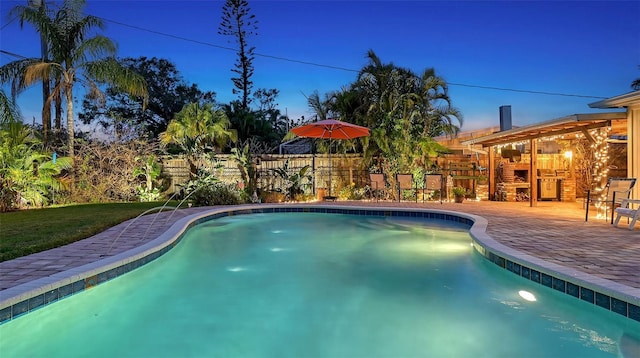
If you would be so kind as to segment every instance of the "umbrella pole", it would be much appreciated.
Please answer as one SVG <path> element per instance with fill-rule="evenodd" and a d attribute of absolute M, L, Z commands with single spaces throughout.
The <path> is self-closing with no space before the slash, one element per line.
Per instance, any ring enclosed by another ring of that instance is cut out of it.
<path fill-rule="evenodd" d="M 332 194 L 332 165 L 331 148 L 332 140 L 331 142 L 331 137 L 330 135 L 329 142 L 329 195 L 331 198 Z"/>

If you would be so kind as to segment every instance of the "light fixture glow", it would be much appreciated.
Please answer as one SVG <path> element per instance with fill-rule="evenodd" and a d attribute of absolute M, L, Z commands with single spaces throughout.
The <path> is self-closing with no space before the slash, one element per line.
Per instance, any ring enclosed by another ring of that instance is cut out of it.
<path fill-rule="evenodd" d="M 521 297 L 527 301 L 533 302 L 536 301 L 536 297 L 530 292 L 522 290 L 521 289 L 518 293 Z"/>
<path fill-rule="evenodd" d="M 573 152 L 570 150 L 568 150 L 564 152 L 564 156 L 565 158 L 570 160 L 571 158 L 572 160 Z"/>

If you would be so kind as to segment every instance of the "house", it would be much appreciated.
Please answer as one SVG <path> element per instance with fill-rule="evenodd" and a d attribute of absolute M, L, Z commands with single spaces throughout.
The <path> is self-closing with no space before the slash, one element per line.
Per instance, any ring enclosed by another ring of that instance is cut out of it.
<path fill-rule="evenodd" d="M 613 108 L 626 108 L 626 122 L 627 126 L 626 133 L 627 157 L 627 171 L 626 176 L 633 178 L 640 178 L 640 91 L 636 91 L 613 97 L 600 101 L 589 104 L 589 107 L 594 108 L 608 109 Z M 631 197 L 635 199 L 640 199 L 640 186 L 636 185 L 633 190 Z"/>
<path fill-rule="evenodd" d="M 528 199 L 531 206 L 535 206 L 538 200 L 574 201 L 586 191 L 604 184 L 611 171 L 625 172 L 614 174 L 626 176 L 630 168 L 626 160 L 618 161 L 619 165 L 611 165 L 608 152 L 612 138 L 620 138 L 627 135 L 627 113 L 619 112 L 576 114 L 540 123 L 514 128 L 510 124 L 510 111 L 504 126 L 502 115 L 504 108 L 501 107 L 501 130 L 487 135 L 460 141 L 461 145 L 477 149 L 480 145 L 488 155 L 487 166 L 489 199 L 509 201 Z M 640 119 L 640 107 L 636 114 L 636 120 Z"/>

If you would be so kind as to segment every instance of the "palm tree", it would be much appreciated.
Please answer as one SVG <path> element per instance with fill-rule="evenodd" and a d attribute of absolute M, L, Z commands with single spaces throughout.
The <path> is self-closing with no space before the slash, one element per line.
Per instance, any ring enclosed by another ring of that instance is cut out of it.
<path fill-rule="evenodd" d="M 79 82 L 88 87 L 89 93 L 97 97 L 103 96 L 98 84 L 109 84 L 119 87 L 133 96 L 142 97 L 146 103 L 147 94 L 145 81 L 143 77 L 120 65 L 115 58 L 117 47 L 109 38 L 99 35 L 89 37 L 93 28 L 105 28 L 102 20 L 94 16 L 82 14 L 85 0 L 65 0 L 61 8 L 50 18 L 45 12 L 35 10 L 19 5 L 11 11 L 19 15 L 21 23 L 26 22 L 32 23 L 48 43 L 51 59 L 47 62 L 37 59 L 27 59 L 11 62 L 0 68 L 0 82 L 12 81 L 12 90 L 18 92 L 40 81 L 56 80 L 56 85 L 51 92 L 50 101 L 56 95 L 62 93 L 66 102 L 66 115 L 68 142 L 68 156 L 73 160 L 75 134 L 74 130 L 73 93 L 75 84 Z"/>
<path fill-rule="evenodd" d="M 163 145 L 176 144 L 185 152 L 190 169 L 190 174 L 192 178 L 197 174 L 197 168 L 195 163 L 199 155 L 208 151 L 225 148 L 229 141 L 235 142 L 237 138 L 236 130 L 230 129 L 230 121 L 223 110 L 216 110 L 212 104 L 208 103 L 203 105 L 198 103 L 192 103 L 185 106 L 169 123 L 166 131 L 160 134 L 160 140 Z"/>
<path fill-rule="evenodd" d="M 463 122 L 463 117 L 461 112 L 456 108 L 451 106 L 451 100 L 448 94 L 448 87 L 446 81 L 442 78 L 437 76 L 433 68 L 428 68 L 422 74 L 417 82 L 417 87 L 415 90 L 417 102 L 417 107 L 419 115 L 416 119 L 419 124 L 422 128 L 420 135 L 430 137 L 436 137 L 444 134 L 452 136 L 457 135 Z"/>
<path fill-rule="evenodd" d="M 631 82 L 631 88 L 635 91 L 640 90 L 640 78 L 638 78 Z M 639 67 L 640 69 L 640 66 L 638 66 Z"/>

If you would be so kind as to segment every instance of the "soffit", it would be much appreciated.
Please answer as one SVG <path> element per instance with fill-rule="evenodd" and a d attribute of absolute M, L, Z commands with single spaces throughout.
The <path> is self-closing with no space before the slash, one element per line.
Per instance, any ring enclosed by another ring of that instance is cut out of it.
<path fill-rule="evenodd" d="M 589 114 L 577 114 L 545 122 L 516 128 L 499 132 L 469 140 L 462 141 L 461 144 L 466 145 L 481 145 L 486 147 L 508 143 L 522 141 L 544 137 L 548 137 L 570 133 L 586 131 L 597 128 L 605 127 L 610 125 L 612 120 L 626 119 L 626 113 L 622 112 L 613 112 L 611 113 Z"/>

